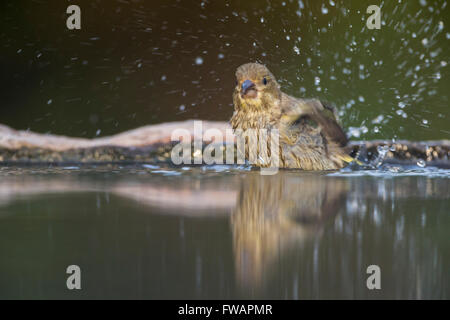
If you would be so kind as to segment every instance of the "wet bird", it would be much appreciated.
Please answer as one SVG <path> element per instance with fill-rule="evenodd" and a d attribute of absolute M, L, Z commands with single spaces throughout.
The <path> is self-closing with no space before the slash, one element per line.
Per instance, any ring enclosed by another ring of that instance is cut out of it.
<path fill-rule="evenodd" d="M 338 123 L 334 108 L 315 99 L 301 99 L 290 96 L 282 92 L 274 76 L 264 65 L 257 63 L 247 63 L 239 67 L 236 72 L 237 83 L 233 95 L 233 100 L 235 111 L 230 121 L 235 134 L 239 137 L 246 139 L 245 150 L 246 159 L 258 159 L 252 164 L 262 167 L 269 166 L 269 161 L 261 158 L 260 149 L 250 147 L 248 137 L 244 133 L 250 129 L 264 129 L 269 132 L 277 128 L 279 135 L 278 144 L 274 144 L 274 148 L 279 148 L 279 159 L 278 168 L 294 168 L 306 170 L 333 170 L 341 168 L 354 160 L 346 152 L 344 148 L 348 142 L 347 137 Z M 270 150 L 270 143 L 268 143 L 268 150 Z M 259 140 L 255 143 L 260 144 Z"/>

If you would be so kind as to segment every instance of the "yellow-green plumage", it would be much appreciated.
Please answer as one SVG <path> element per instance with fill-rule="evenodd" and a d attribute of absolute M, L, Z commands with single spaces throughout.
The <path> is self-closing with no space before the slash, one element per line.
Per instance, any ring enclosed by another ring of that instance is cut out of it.
<path fill-rule="evenodd" d="M 248 63 L 239 67 L 236 72 L 237 84 L 233 94 L 233 99 L 235 111 L 231 119 L 231 125 L 239 137 L 241 133 L 239 129 L 244 131 L 248 129 L 265 129 L 269 131 L 275 129 L 279 130 L 279 168 L 295 168 L 307 170 L 330 170 L 342 168 L 353 159 L 347 155 L 343 147 L 347 144 L 347 138 L 338 123 L 333 108 L 325 105 L 318 100 L 311 99 L 309 100 L 294 98 L 282 92 L 275 78 L 265 66 L 255 63 Z M 260 150 L 251 148 L 246 144 L 246 154 L 247 160 L 250 156 L 259 157 L 251 154 Z M 267 162 L 262 161 L 253 164 L 260 166 L 266 166 Z"/>

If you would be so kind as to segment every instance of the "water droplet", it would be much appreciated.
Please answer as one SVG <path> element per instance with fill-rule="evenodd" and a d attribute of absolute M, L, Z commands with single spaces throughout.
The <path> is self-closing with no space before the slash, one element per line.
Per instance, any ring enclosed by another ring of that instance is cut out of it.
<path fill-rule="evenodd" d="M 384 120 L 384 116 L 382 115 L 380 115 L 376 117 L 372 122 L 374 124 L 379 124 Z"/>
<path fill-rule="evenodd" d="M 417 165 L 422 168 L 426 167 L 426 162 L 422 159 L 421 159 L 417 161 Z"/>
<path fill-rule="evenodd" d="M 343 68 L 342 71 L 343 74 L 351 74 L 351 70 L 347 68 Z"/>
<path fill-rule="evenodd" d="M 198 56 L 195 60 L 195 63 L 198 65 L 202 65 L 203 63 L 203 58 L 199 57 Z"/>
<path fill-rule="evenodd" d="M 377 147 L 377 152 L 381 155 L 382 155 L 386 154 L 389 149 L 390 148 L 386 145 L 380 145 L 378 146 Z"/>

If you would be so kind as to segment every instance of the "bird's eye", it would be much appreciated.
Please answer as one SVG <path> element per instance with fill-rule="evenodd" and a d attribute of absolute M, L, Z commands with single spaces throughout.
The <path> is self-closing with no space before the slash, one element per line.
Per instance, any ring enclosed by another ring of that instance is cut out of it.
<path fill-rule="evenodd" d="M 264 77 L 262 82 L 263 82 L 264 85 L 267 85 L 267 81 L 268 82 L 266 77 Z"/>

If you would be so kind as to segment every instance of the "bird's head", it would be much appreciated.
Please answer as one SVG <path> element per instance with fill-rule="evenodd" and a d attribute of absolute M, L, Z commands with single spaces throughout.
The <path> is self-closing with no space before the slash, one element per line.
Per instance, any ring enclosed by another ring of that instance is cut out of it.
<path fill-rule="evenodd" d="M 236 75 L 236 85 L 234 93 L 235 104 L 238 105 L 234 107 L 253 108 L 269 108 L 278 103 L 281 98 L 281 92 L 278 84 L 275 78 L 269 70 L 264 65 L 257 63 L 247 63 L 237 68 Z"/>

